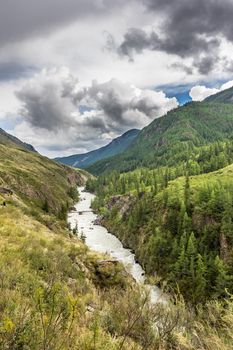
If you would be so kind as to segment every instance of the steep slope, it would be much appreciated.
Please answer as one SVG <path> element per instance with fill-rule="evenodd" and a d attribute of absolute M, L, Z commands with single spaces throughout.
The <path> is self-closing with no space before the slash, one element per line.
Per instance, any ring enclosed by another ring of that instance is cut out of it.
<path fill-rule="evenodd" d="M 16 148 L 12 146 L 0 144 L 0 184 L 1 188 L 7 188 L 19 196 L 25 201 L 29 202 L 36 207 L 40 206 L 41 208 L 46 207 L 46 211 L 50 211 L 56 215 L 68 209 L 69 205 L 72 201 L 73 191 L 75 194 L 75 188 L 78 183 L 80 184 L 84 183 L 83 176 L 79 173 L 71 168 L 60 165 L 34 152 L 28 151 L 22 148 Z"/>
<path fill-rule="evenodd" d="M 32 145 L 25 143 L 13 136 L 9 134 L 2 129 L 0 127 L 0 144 L 9 145 L 7 146 L 11 145 L 16 147 L 21 148 L 34 152 L 36 152 L 36 151 Z"/>
<path fill-rule="evenodd" d="M 140 130 L 134 129 L 128 131 L 121 136 L 115 139 L 107 145 L 96 150 L 83 154 L 78 154 L 66 157 L 55 158 L 55 160 L 61 163 L 72 166 L 78 168 L 86 168 L 96 162 L 103 159 L 122 153 L 132 142 L 138 134 Z"/>
<path fill-rule="evenodd" d="M 201 147 L 217 141 L 231 140 L 233 135 L 233 105 L 225 103 L 201 102 L 193 102 L 169 112 L 166 116 L 156 119 L 149 125 L 142 130 L 126 151 L 119 155 L 96 163 L 87 169 L 94 174 L 100 174 L 106 171 L 116 170 L 123 171 L 129 171 L 141 166 L 150 167 L 155 167 L 168 165 L 169 166 L 177 165 L 178 162 L 186 161 L 193 152 L 196 152 L 195 148 Z"/>

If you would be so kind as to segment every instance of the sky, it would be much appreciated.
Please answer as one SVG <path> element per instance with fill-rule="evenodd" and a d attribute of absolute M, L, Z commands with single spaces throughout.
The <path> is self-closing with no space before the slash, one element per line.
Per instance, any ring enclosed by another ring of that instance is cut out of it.
<path fill-rule="evenodd" d="M 227 0 L 51 0 L 0 0 L 0 127 L 24 141 L 33 144 L 38 151 L 47 156 L 54 157 L 86 152 L 102 146 L 121 134 L 132 128 L 143 128 L 156 118 L 163 116 L 170 110 L 191 101 L 200 101 L 208 96 L 233 85 L 233 0 Z"/>

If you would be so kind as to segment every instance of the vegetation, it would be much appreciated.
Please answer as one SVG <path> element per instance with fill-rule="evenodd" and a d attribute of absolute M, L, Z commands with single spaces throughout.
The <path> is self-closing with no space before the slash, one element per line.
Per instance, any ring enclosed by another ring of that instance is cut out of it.
<path fill-rule="evenodd" d="M 120 155 L 96 163 L 87 169 L 91 172 L 97 175 L 114 170 L 125 172 L 133 170 L 139 167 L 143 167 L 154 168 L 164 166 L 172 167 L 177 165 L 182 166 L 184 161 L 192 161 L 198 164 L 203 162 L 202 153 L 213 156 L 213 151 L 209 152 L 209 148 L 216 148 L 219 163 L 221 163 L 221 157 L 228 157 L 228 153 L 225 154 L 224 149 L 228 147 L 225 143 L 232 141 L 233 133 L 233 104 L 198 102 L 193 102 L 170 112 L 164 117 L 156 119 L 148 126 L 143 129 L 125 152 Z M 202 170 L 197 167 L 197 173 Z M 232 152 L 230 155 L 232 163 Z M 211 164 L 213 159 L 210 159 Z"/>
<path fill-rule="evenodd" d="M 233 247 L 233 164 L 221 170 L 207 174 L 191 177 L 187 175 L 169 182 L 169 173 L 164 169 L 151 171 L 144 169 L 121 175 L 113 173 L 88 182 L 88 189 L 96 191 L 97 197 L 92 206 L 103 215 L 103 223 L 122 240 L 125 245 L 134 249 L 137 257 L 149 274 L 157 274 L 168 283 L 169 287 L 180 291 L 187 301 L 195 305 L 200 302 L 204 302 L 209 299 L 226 297 L 229 292 L 233 292 Z"/>
<path fill-rule="evenodd" d="M 150 275 L 157 274 L 162 282 L 166 282 L 170 290 L 179 290 L 187 301 L 194 305 L 212 299 L 220 299 L 232 292 L 233 266 L 233 241 L 232 236 L 233 228 L 232 205 L 233 185 L 232 181 L 233 159 L 233 107 L 232 102 L 233 90 L 232 88 L 200 103 L 190 103 L 185 106 L 169 112 L 165 117 L 154 120 L 149 126 L 143 129 L 127 151 L 120 156 L 97 163 L 90 169 L 94 172 L 103 174 L 96 180 L 90 180 L 87 185 L 90 190 L 96 192 L 97 197 L 92 207 L 102 215 L 102 222 L 123 241 L 125 245 L 135 250 L 136 256 Z"/>

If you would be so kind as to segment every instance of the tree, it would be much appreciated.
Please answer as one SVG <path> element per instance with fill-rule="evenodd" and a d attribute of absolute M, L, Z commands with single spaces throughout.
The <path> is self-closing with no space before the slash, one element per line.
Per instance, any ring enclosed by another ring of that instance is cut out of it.
<path fill-rule="evenodd" d="M 190 186 L 189 175 L 187 171 L 185 178 L 184 195 L 184 201 L 187 212 L 190 213 L 191 198 L 190 197 Z"/>
<path fill-rule="evenodd" d="M 207 283 L 206 276 L 206 271 L 207 269 L 201 255 L 199 254 L 197 254 L 196 270 L 195 281 L 195 302 L 201 302 L 205 300 L 206 298 L 206 287 Z"/>
<path fill-rule="evenodd" d="M 214 266 L 213 266 L 215 278 L 214 289 L 214 293 L 215 297 L 219 298 L 220 297 L 226 296 L 226 292 L 228 287 L 229 287 L 230 278 L 228 274 L 227 268 L 223 261 L 218 257 L 217 255 L 214 261 Z"/>

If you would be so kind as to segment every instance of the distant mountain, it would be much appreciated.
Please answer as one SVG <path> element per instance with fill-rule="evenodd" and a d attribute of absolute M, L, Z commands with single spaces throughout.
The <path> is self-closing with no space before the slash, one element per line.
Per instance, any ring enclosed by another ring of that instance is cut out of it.
<path fill-rule="evenodd" d="M 230 88 L 225 90 L 224 90 L 214 95 L 212 95 L 205 99 L 206 102 L 210 102 L 227 103 L 232 103 L 233 105 L 233 87 Z"/>
<path fill-rule="evenodd" d="M 115 139 L 107 145 L 96 150 L 84 154 L 80 154 L 72 155 L 67 157 L 63 157 L 55 158 L 55 160 L 63 164 L 71 166 L 78 168 L 85 168 L 90 166 L 96 162 L 113 156 L 121 153 L 131 144 L 138 134 L 141 131 L 137 129 L 133 129 L 128 131 L 121 136 Z"/>
<path fill-rule="evenodd" d="M 24 142 L 23 142 L 17 138 L 9 134 L 2 129 L 0 127 L 0 144 L 12 146 L 22 148 L 29 151 L 33 152 L 37 152 L 33 146 Z"/>
<path fill-rule="evenodd" d="M 233 88 L 232 88 L 213 96 L 202 102 L 191 102 L 184 106 L 171 111 L 167 115 L 154 120 L 151 124 L 144 128 L 125 151 L 119 155 L 98 162 L 87 168 L 88 171 L 96 175 L 100 174 L 107 171 L 116 170 L 123 172 L 133 170 L 138 167 L 147 167 L 152 168 L 160 166 L 175 166 L 182 161 L 190 159 L 190 154 L 194 154 L 198 157 L 199 152 L 198 148 L 205 146 L 217 141 L 225 141 L 233 139 L 233 102 Z"/>

